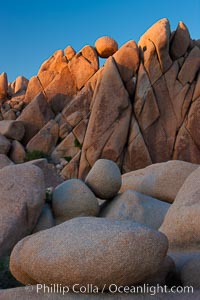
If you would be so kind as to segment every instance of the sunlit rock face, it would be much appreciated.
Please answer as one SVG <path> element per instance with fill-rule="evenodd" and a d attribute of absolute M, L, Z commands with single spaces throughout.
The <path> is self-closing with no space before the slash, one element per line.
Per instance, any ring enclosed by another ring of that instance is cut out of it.
<path fill-rule="evenodd" d="M 37 75 L 28 80 L 21 76 L 12 83 L 8 82 L 6 73 L 2 73 L 0 77 L 0 97 L 1 109 L 0 120 L 16 119 L 24 122 L 25 131 L 22 142 L 25 151 L 39 150 L 47 153 L 58 166 L 61 175 L 64 179 L 77 178 L 85 178 L 96 161 L 101 158 L 110 159 L 117 163 L 120 169 L 124 173 L 143 168 L 153 163 L 158 163 L 170 160 L 181 160 L 193 163 L 200 163 L 200 126 L 199 122 L 200 98 L 200 47 L 199 40 L 192 40 L 188 28 L 183 22 L 179 22 L 175 31 L 171 31 L 169 20 L 164 18 L 158 21 L 145 32 L 137 44 L 132 38 L 118 49 L 117 41 L 110 37 L 104 36 L 97 39 L 94 47 L 86 44 L 78 53 L 69 44 L 64 50 L 58 50 L 47 60 L 41 66 Z M 99 68 L 99 57 L 106 57 L 105 64 Z M 54 131 L 49 124 L 53 124 Z"/>

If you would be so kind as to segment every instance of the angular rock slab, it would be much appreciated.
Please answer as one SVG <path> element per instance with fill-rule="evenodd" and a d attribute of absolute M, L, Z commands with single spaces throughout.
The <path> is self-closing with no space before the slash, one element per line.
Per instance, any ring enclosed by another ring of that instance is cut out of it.
<path fill-rule="evenodd" d="M 113 58 L 111 56 L 106 62 L 103 70 L 102 77 L 98 80 L 93 97 L 93 104 L 89 121 L 83 145 L 79 173 L 79 178 L 84 178 L 97 159 L 104 158 L 117 162 L 120 166 L 123 155 L 123 151 L 127 138 L 131 114 L 131 106 L 128 93 L 125 88 L 122 80 L 120 76 Z"/>
<path fill-rule="evenodd" d="M 0 204 L 1 208 L 0 215 L 0 256 L 7 254 L 12 249 L 16 243 L 33 230 L 41 211 L 44 203 L 45 190 L 44 183 L 44 177 L 42 171 L 36 166 L 15 165 L 13 166 L 8 166 L 0 170 Z"/>
<path fill-rule="evenodd" d="M 103 218 L 86 217 L 84 218 L 76 218 L 54 227 L 48 230 L 42 231 L 32 236 L 27 237 L 18 243 L 11 254 L 10 266 L 12 274 L 21 282 L 27 284 L 35 282 L 50 284 L 55 283 L 71 286 L 76 283 L 84 285 L 89 283 L 97 285 L 101 290 L 106 282 L 107 285 L 115 282 L 116 285 L 130 285 L 141 281 L 146 277 L 154 273 L 158 270 L 166 255 L 168 244 L 166 237 L 157 231 L 152 230 L 146 227 L 133 222 L 125 222 L 108 220 Z"/>

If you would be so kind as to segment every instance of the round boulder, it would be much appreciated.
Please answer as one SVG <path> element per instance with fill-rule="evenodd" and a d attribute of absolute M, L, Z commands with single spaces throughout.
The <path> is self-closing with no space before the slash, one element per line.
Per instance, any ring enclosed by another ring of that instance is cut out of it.
<path fill-rule="evenodd" d="M 118 45 L 116 41 L 112 38 L 107 36 L 104 36 L 96 40 L 95 45 L 98 55 L 103 58 L 107 58 L 115 53 L 118 49 Z"/>
<path fill-rule="evenodd" d="M 95 196 L 92 191 L 88 188 L 84 182 L 78 179 L 70 179 L 57 186 L 54 191 L 52 197 L 52 207 L 54 215 L 56 219 L 56 224 L 59 224 L 67 220 L 80 216 L 97 216 L 99 212 L 99 207 L 98 202 Z"/>
<path fill-rule="evenodd" d="M 114 221 L 103 218 L 87 217 L 82 218 L 74 218 L 50 229 L 41 231 L 22 240 L 17 244 L 12 252 L 10 260 L 10 270 L 17 280 L 25 284 L 40 283 L 50 284 L 55 283 L 69 286 L 71 288 L 76 284 L 87 286 L 89 283 L 97 286 L 100 291 L 102 288 L 108 289 L 114 282 L 117 286 L 126 285 L 131 285 L 142 281 L 159 270 L 162 263 L 165 258 L 168 247 L 168 242 L 166 237 L 161 233 L 131 221 Z"/>
<path fill-rule="evenodd" d="M 118 192 L 121 186 L 121 174 L 119 169 L 116 163 L 110 160 L 104 159 L 100 159 L 95 162 L 95 163 L 85 179 L 85 183 L 88 185 L 98 198 L 105 199 L 110 199 L 114 197 Z"/>

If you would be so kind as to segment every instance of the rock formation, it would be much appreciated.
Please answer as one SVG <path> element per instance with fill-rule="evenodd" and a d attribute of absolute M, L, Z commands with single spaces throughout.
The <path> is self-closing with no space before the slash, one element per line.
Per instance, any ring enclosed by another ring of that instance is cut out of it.
<path fill-rule="evenodd" d="M 65 51 L 58 50 L 46 61 L 42 65 L 37 74 L 28 81 L 23 77 L 19 77 L 12 83 L 8 83 L 6 72 L 1 74 L 0 79 L 1 120 L 11 120 L 16 119 L 24 124 L 25 132 L 22 143 L 26 151 L 40 150 L 51 156 L 56 164 L 60 164 L 63 158 L 68 157 L 67 165 L 62 166 L 59 173 L 66 179 L 75 178 L 85 178 L 96 160 L 100 158 L 110 159 L 116 162 L 123 173 L 146 167 L 151 164 L 174 159 L 200 164 L 199 121 L 200 91 L 200 51 L 199 40 L 192 40 L 185 24 L 180 21 L 175 31 L 171 31 L 169 21 L 163 18 L 155 24 L 139 39 L 138 46 L 132 39 L 119 49 L 117 43 L 114 39 L 107 37 L 101 37 L 96 41 L 95 48 L 91 46 L 85 46 L 78 53 L 70 46 L 66 47 Z M 108 58 L 100 69 L 98 55 Z M 5 127 L 2 122 L 0 128 Z M 18 139 L 10 135 L 13 140 Z"/>
<path fill-rule="evenodd" d="M 193 277 L 199 275 L 200 225 L 199 219 L 200 146 L 200 40 L 192 40 L 185 24 L 180 22 L 176 30 L 171 32 L 169 21 L 164 18 L 155 24 L 142 36 L 137 44 L 133 39 L 118 48 L 117 42 L 108 36 L 97 39 L 94 47 L 87 45 L 77 52 L 70 46 L 55 52 L 40 68 L 37 75 L 28 80 L 22 76 L 9 84 L 6 72 L 0 75 L 0 219 L 0 263 L 10 261 L 10 269 L 17 280 L 23 284 L 54 284 L 68 285 L 72 290 L 75 283 L 82 284 L 92 283 L 107 291 L 111 283 L 127 286 L 141 284 L 159 284 L 171 286 L 194 284 L 194 288 L 200 288 L 199 279 Z M 14 299 L 13 292 L 4 293 L 0 290 L 0 294 L 7 299 Z M 6 270 L 0 268 L 0 279 L 6 272 L 11 276 L 7 266 Z M 106 58 L 104 65 L 99 68 L 99 56 Z M 11 285 L 0 280 L 0 289 Z M 20 295 L 24 291 L 23 287 L 15 292 Z M 198 290 L 196 296 L 200 298 Z"/>

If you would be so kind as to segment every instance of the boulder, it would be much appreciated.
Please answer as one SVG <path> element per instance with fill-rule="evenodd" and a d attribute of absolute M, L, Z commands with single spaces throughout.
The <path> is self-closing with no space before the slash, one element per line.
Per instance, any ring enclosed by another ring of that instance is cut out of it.
<path fill-rule="evenodd" d="M 7 154 L 11 146 L 11 144 L 9 140 L 4 136 L 0 133 L 0 154 Z M 2 122 L 1 120 L 0 122 Z"/>
<path fill-rule="evenodd" d="M 25 103 L 30 103 L 38 94 L 43 92 L 43 88 L 39 79 L 38 76 L 33 76 L 29 81 L 26 91 L 25 97 L 24 100 Z"/>
<path fill-rule="evenodd" d="M 91 113 L 82 149 L 79 172 L 79 178 L 85 178 L 90 169 L 99 158 L 109 159 L 115 161 L 120 167 L 123 159 L 123 152 L 127 139 L 131 113 L 131 105 L 128 93 L 120 76 L 113 58 L 111 56 L 106 62 L 101 76 L 96 84 L 92 102 Z"/>
<path fill-rule="evenodd" d="M 75 79 L 78 90 L 80 90 L 93 75 L 97 72 L 98 68 L 98 57 L 96 51 L 90 46 L 86 46 L 70 60 L 68 64 L 69 69 L 72 75 Z"/>
<path fill-rule="evenodd" d="M 23 93 L 26 91 L 29 81 L 29 80 L 22 76 L 18 76 L 15 81 L 14 93 L 16 94 Z"/>
<path fill-rule="evenodd" d="M 200 102 L 198 101 L 194 101 L 196 102 L 193 102 L 190 109 L 191 115 L 190 115 L 192 118 L 187 118 L 183 124 L 182 125 L 178 133 L 174 147 L 173 159 L 191 162 L 195 164 L 200 164 L 200 152 L 199 148 L 196 143 L 196 142 L 198 135 L 196 135 L 196 131 L 195 132 L 194 139 L 191 135 L 187 127 L 188 119 L 189 119 L 190 129 L 193 133 L 194 131 L 195 125 L 199 123 L 199 119 L 193 116 L 195 115 L 193 114 L 197 115 L 200 108 Z M 198 127 L 195 129 L 198 130 Z"/>
<path fill-rule="evenodd" d="M 200 276 L 199 278 L 200 270 L 200 255 L 189 259 L 183 266 L 180 272 L 181 281 L 184 287 L 185 286 L 191 286 L 194 288 L 199 289 L 200 287 Z"/>
<path fill-rule="evenodd" d="M 93 92 L 90 86 L 86 87 L 85 87 L 80 91 L 77 94 L 73 99 L 63 110 L 61 114 L 60 126 L 64 125 L 72 130 L 74 127 L 78 126 L 81 121 L 81 120 L 86 119 L 88 118 L 90 111 L 91 101 L 92 103 Z"/>
<path fill-rule="evenodd" d="M 184 86 L 186 83 L 190 83 L 191 84 L 195 78 L 199 70 L 200 66 L 200 50 L 196 45 L 190 52 L 186 59 L 185 60 L 183 65 L 180 71 L 178 77 L 178 79 Z"/>
<path fill-rule="evenodd" d="M 178 75 L 180 70 L 180 67 L 177 60 L 176 60 L 169 69 L 164 75 L 164 76 L 169 94 L 170 98 L 173 100 L 172 103 L 173 107 L 177 120 L 177 125 L 179 129 L 182 124 L 190 105 L 191 101 L 193 97 L 194 89 L 194 85 L 191 85 L 188 83 L 183 86 L 178 79 Z"/>
<path fill-rule="evenodd" d="M 98 197 L 104 199 L 109 199 L 114 197 L 118 192 L 121 186 L 121 174 L 117 164 L 110 160 L 104 159 L 101 159 L 97 160 L 88 174 L 85 180 L 85 182 L 95 194 Z"/>
<path fill-rule="evenodd" d="M 133 114 L 131 117 L 131 121 L 129 129 L 129 133 L 127 143 L 127 145 L 124 152 L 124 157 L 122 167 L 122 173 L 127 173 L 133 170 L 143 169 L 147 166 L 152 164 L 152 161 L 147 147 L 137 121 Z"/>
<path fill-rule="evenodd" d="M 0 198 L 1 209 L 0 216 L 1 214 L 0 223 L 0 256 L 9 254 L 15 244 L 25 236 L 31 233 L 36 224 L 44 203 L 44 193 L 45 189 L 44 184 L 44 177 L 42 171 L 35 166 L 15 165 L 11 165 L 0 170 L 0 191 L 1 189 Z"/>
<path fill-rule="evenodd" d="M 151 228 L 155 229 L 159 229 L 170 206 L 169 204 L 158 200 L 135 191 L 127 190 L 121 194 L 117 196 L 112 200 L 107 202 L 103 207 L 99 216 L 115 220 L 131 220 L 138 223 L 143 224 Z"/>
<path fill-rule="evenodd" d="M 193 96 L 192 101 L 193 101 L 197 100 L 200 96 L 200 72 L 199 72 L 196 83 Z"/>
<path fill-rule="evenodd" d="M 139 65 L 139 50 L 137 45 L 135 41 L 131 40 L 130 40 L 121 47 L 113 56 L 114 59 L 117 65 L 120 75 L 122 79 L 125 83 L 129 81 L 136 73 L 138 69 Z"/>
<path fill-rule="evenodd" d="M 44 91 L 47 98 L 47 100 L 55 114 L 56 114 L 62 111 L 65 106 L 70 102 L 77 91 L 75 80 L 70 72 L 68 64 L 67 65 L 65 61 L 65 67 L 63 68 L 59 71 L 45 88 Z M 43 75 L 43 77 L 45 81 L 47 74 L 45 73 L 49 72 L 52 73 L 49 71 L 47 71 L 40 74 L 40 79 Z"/>
<path fill-rule="evenodd" d="M 99 212 L 99 207 L 98 202 L 96 198 L 92 192 L 81 180 L 76 179 L 68 180 L 57 186 L 53 192 L 52 199 L 52 207 L 56 222 L 58 224 L 70 219 L 81 216 L 97 216 Z"/>
<path fill-rule="evenodd" d="M 130 172 L 122 175 L 122 184 L 120 192 L 130 189 L 135 190 L 142 193 L 167 202 L 172 203 L 177 195 L 178 192 L 182 186 L 189 175 L 199 167 L 199 165 L 194 164 L 182 161 L 170 161 L 151 165 L 143 169 Z"/>
<path fill-rule="evenodd" d="M 76 54 L 76 52 L 73 47 L 69 45 L 69 46 L 66 47 L 64 51 L 64 53 L 68 61 L 70 61 Z"/>
<path fill-rule="evenodd" d="M 59 127 L 56 121 L 52 120 L 50 120 L 28 143 L 26 147 L 27 150 L 31 152 L 35 150 L 39 150 L 44 152 L 44 153 L 49 155 L 54 149 L 58 140 L 59 128 Z"/>
<path fill-rule="evenodd" d="M 83 47 L 80 51 L 82 55 L 83 55 L 85 59 L 89 61 L 91 65 L 94 69 L 97 72 L 99 68 L 99 60 L 97 52 L 95 48 L 91 46 L 87 45 Z"/>
<path fill-rule="evenodd" d="M 118 45 L 116 41 L 112 38 L 107 36 L 104 36 L 96 40 L 95 45 L 95 47 L 99 56 L 103 58 L 107 58 L 115 53 L 118 49 Z"/>
<path fill-rule="evenodd" d="M 172 38 L 170 45 L 170 52 L 171 56 L 173 59 L 177 59 L 181 57 L 182 56 L 184 56 L 190 44 L 190 35 L 188 29 L 184 23 L 183 22 L 179 22 L 176 30 Z"/>
<path fill-rule="evenodd" d="M 156 51 L 161 68 L 162 73 L 164 73 L 169 68 L 172 63 L 172 61 L 169 55 L 169 48 L 170 30 L 170 26 L 169 22 L 165 17 L 154 24 L 149 28 L 141 38 L 138 44 L 142 44 L 143 46 L 143 51 L 146 51 L 145 46 L 145 42 L 151 40 L 155 46 L 156 50 Z"/>
<path fill-rule="evenodd" d="M 168 237 L 169 243 L 171 249 L 192 249 L 190 248 L 200 249 L 200 222 L 199 218 L 200 210 L 200 201 L 199 197 L 200 189 L 199 183 L 200 177 L 200 168 L 198 168 L 190 174 L 183 184 L 178 193 L 173 204 L 171 206 L 166 215 L 163 223 L 161 227 L 160 226 L 160 231 L 164 233 Z M 173 180 L 178 180 L 178 177 Z"/>
<path fill-rule="evenodd" d="M 25 133 L 25 129 L 23 123 L 24 122 L 12 120 L 2 120 L 4 121 L 0 121 L 0 133 L 8 138 L 15 140 L 19 140 L 18 141 L 22 140 L 23 137 Z"/>
<path fill-rule="evenodd" d="M 40 82 L 43 89 L 44 89 L 54 80 L 56 76 L 62 72 L 67 66 L 67 62 L 63 50 L 57 50 L 43 63 L 42 64 L 38 72 L 38 78 Z"/>
<path fill-rule="evenodd" d="M 63 168 L 60 174 L 65 180 L 76 178 L 78 178 L 79 163 L 80 161 L 81 151 L 79 151 Z"/>
<path fill-rule="evenodd" d="M 25 162 L 26 158 L 26 154 L 25 150 L 23 146 L 19 141 L 15 140 L 13 142 L 12 140 L 11 149 L 9 155 L 13 162 L 17 164 Z"/>
<path fill-rule="evenodd" d="M 140 51 L 140 56 L 142 56 L 142 61 L 144 65 L 146 71 L 149 77 L 149 79 L 152 85 L 161 77 L 163 73 L 161 67 L 161 63 L 160 65 L 159 58 L 157 52 L 156 47 L 154 43 L 151 39 L 145 37 L 145 35 L 144 33 L 144 37 L 141 38 L 138 44 Z"/>
<path fill-rule="evenodd" d="M 22 121 L 24 125 L 25 129 L 25 134 L 23 140 L 23 144 L 27 144 L 30 139 L 50 120 L 54 118 L 54 114 L 48 104 L 43 94 L 41 93 L 40 93 L 29 103 L 18 118 L 17 121 Z"/>
<path fill-rule="evenodd" d="M 0 169 L 2 169 L 7 166 L 15 164 L 4 154 L 0 154 Z"/>
<path fill-rule="evenodd" d="M 72 132 L 70 134 L 66 136 L 66 137 L 62 142 L 58 144 L 54 151 L 52 152 L 51 156 L 53 160 L 55 163 L 59 163 L 59 160 L 62 158 L 68 159 L 69 160 L 73 158 L 80 150 L 80 148 L 76 146 L 76 138 Z"/>
<path fill-rule="evenodd" d="M 73 133 L 77 140 L 79 141 L 80 145 L 82 145 L 84 141 L 85 134 L 87 129 L 88 121 L 88 119 L 84 119 L 82 120 L 81 120 L 73 130 Z"/>
<path fill-rule="evenodd" d="M 149 284 L 150 286 L 154 286 L 158 284 L 161 286 L 166 285 L 168 285 L 169 286 L 176 275 L 176 268 L 175 264 L 173 260 L 170 256 L 166 256 L 158 271 L 154 274 L 150 276 L 151 277 L 145 279 L 145 284 Z"/>
<path fill-rule="evenodd" d="M 0 73 L 0 99 L 6 99 L 8 90 L 8 82 L 7 75 L 4 71 L 1 75 Z"/>
<path fill-rule="evenodd" d="M 9 110 L 4 113 L 3 114 L 3 119 L 6 120 L 16 120 L 17 117 L 14 110 L 12 109 Z"/>
<path fill-rule="evenodd" d="M 56 169 L 54 165 L 50 163 L 48 163 L 47 159 L 43 158 L 39 158 L 41 159 L 37 159 L 26 162 L 24 165 L 34 165 L 40 168 L 42 171 L 44 175 L 45 184 L 45 188 L 49 188 L 50 187 L 55 188 L 55 187 L 63 182 L 63 180 L 57 173 Z"/>
<path fill-rule="evenodd" d="M 10 262 L 10 268 L 12 273 L 16 279 L 24 284 L 40 283 L 51 284 L 53 283 L 65 285 L 71 287 L 75 284 L 87 285 L 89 283 L 97 286 L 101 291 L 106 283 L 106 288 L 114 282 L 118 286 L 129 285 L 133 285 L 142 281 L 147 277 L 158 271 L 166 255 L 168 244 L 166 237 L 162 234 L 146 227 L 130 221 L 123 222 L 110 220 L 102 218 L 86 217 L 82 218 L 75 218 L 71 220 L 47 230 L 42 231 L 26 238 L 22 240 L 17 244 L 12 252 Z"/>
<path fill-rule="evenodd" d="M 46 203 L 43 208 L 39 217 L 36 225 L 33 230 L 33 233 L 39 232 L 39 231 L 48 229 L 54 226 L 55 226 L 55 221 L 53 216 L 52 211 L 49 205 L 49 204 Z"/>
<path fill-rule="evenodd" d="M 134 113 L 141 131 L 143 138 L 151 158 L 152 163 L 155 163 L 170 160 L 172 154 L 174 142 L 176 135 L 177 126 L 175 113 L 174 113 L 171 99 L 169 98 L 169 94 L 166 83 L 162 75 L 158 80 L 152 88 L 152 86 L 148 75 L 142 62 L 139 68 L 136 87 L 135 96 L 133 104 Z"/>

